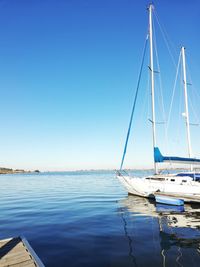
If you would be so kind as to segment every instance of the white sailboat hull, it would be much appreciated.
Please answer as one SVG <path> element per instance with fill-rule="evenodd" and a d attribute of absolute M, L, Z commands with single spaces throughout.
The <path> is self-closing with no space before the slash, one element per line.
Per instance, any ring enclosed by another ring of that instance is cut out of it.
<path fill-rule="evenodd" d="M 185 199 L 186 202 L 200 202 L 200 183 L 192 180 L 191 177 L 185 177 L 167 176 L 163 176 L 158 178 L 152 177 L 148 177 L 142 178 L 127 176 L 118 175 L 117 177 L 129 193 L 134 195 L 151 198 L 157 193 L 162 194 L 162 193 L 169 196 L 178 196 Z"/>
<path fill-rule="evenodd" d="M 131 178 L 128 176 L 117 176 L 117 177 L 122 184 L 126 189 L 128 192 L 128 193 L 139 196 L 147 197 L 155 191 L 154 189 L 152 190 L 146 186 L 145 181 L 144 183 L 143 179 L 134 177 L 135 178 Z"/>

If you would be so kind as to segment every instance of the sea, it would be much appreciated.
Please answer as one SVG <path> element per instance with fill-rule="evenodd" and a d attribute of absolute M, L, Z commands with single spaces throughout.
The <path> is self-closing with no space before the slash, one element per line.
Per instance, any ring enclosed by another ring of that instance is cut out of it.
<path fill-rule="evenodd" d="M 66 172 L 4 175 L 0 175 L 0 239 L 18 236 L 24 236 L 46 267 L 60 267 L 64 266 L 77 267 L 151 267 L 161 266 L 165 267 L 180 266 L 185 267 L 200 266 L 200 205 L 185 205 L 184 208 L 161 205 L 147 199 L 129 195 L 117 179 L 114 171 L 78 171 L 74 172 Z M 138 171 L 133 174 L 141 176 L 149 173 L 145 171 Z"/>

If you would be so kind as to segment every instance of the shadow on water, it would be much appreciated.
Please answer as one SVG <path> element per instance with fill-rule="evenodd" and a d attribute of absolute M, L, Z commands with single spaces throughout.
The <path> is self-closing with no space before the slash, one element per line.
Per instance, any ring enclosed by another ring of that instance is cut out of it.
<path fill-rule="evenodd" d="M 129 195 L 129 196 L 119 202 L 120 206 L 119 211 L 120 217 L 121 215 L 125 235 L 129 249 L 129 256 L 134 266 L 144 266 L 148 263 L 148 266 L 180 266 L 184 267 L 189 266 L 200 266 L 200 205 L 185 205 L 184 207 L 163 205 L 159 204 L 144 198 Z"/>

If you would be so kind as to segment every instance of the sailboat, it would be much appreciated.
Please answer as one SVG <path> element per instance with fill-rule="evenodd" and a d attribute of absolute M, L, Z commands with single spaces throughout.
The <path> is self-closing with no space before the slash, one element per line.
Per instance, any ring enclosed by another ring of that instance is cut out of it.
<path fill-rule="evenodd" d="M 151 84 L 151 98 L 152 120 L 151 119 L 152 127 L 153 150 L 154 162 L 154 174 L 152 175 L 140 178 L 140 177 L 131 176 L 123 170 L 123 163 L 126 152 L 131 125 L 138 93 L 139 82 L 137 88 L 130 122 L 123 155 L 120 169 L 117 173 L 117 177 L 127 190 L 129 194 L 150 198 L 155 196 L 156 194 L 160 194 L 173 197 L 180 197 L 186 202 L 200 202 L 200 174 L 193 172 L 193 165 L 200 165 L 200 160 L 192 157 L 190 137 L 190 127 L 188 107 L 187 84 L 185 52 L 185 48 L 181 47 L 181 52 L 183 71 L 184 96 L 185 100 L 185 109 L 184 116 L 186 124 L 187 134 L 188 153 L 188 157 L 166 156 L 162 155 L 156 141 L 156 123 L 155 114 L 154 75 L 155 71 L 154 69 L 153 46 L 153 30 L 152 19 L 154 6 L 151 3 L 148 8 L 149 14 L 149 25 L 148 38 L 150 50 L 150 67 L 149 65 Z M 158 168 L 158 164 L 167 162 L 190 165 L 190 171 L 186 172 L 166 174 L 160 174 Z M 144 61 L 144 55 L 143 53 L 142 66 Z M 141 77 L 141 71 L 140 69 L 139 80 Z"/>

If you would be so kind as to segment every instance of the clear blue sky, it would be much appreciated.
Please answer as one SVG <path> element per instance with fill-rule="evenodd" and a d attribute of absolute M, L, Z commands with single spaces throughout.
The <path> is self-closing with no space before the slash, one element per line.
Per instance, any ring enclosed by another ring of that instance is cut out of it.
<path fill-rule="evenodd" d="M 118 0 L 2 0 L 0 4 L 0 116 L 1 123 L 0 134 L 0 166 L 15 168 L 50 170 L 94 169 L 105 168 L 119 168 L 126 133 L 138 74 L 142 50 L 148 22 L 148 15 L 146 8 L 148 1 Z M 200 6 L 199 1 L 164 0 L 154 2 L 157 12 L 171 39 L 178 50 L 182 43 L 186 46 L 192 62 L 191 66 L 193 81 L 200 86 L 199 68 L 200 56 L 199 46 L 200 42 Z M 148 131 L 139 126 L 134 126 L 126 163 L 126 167 L 151 167 L 152 160 L 151 141 Z M 141 92 L 134 125 L 140 124 L 141 110 L 145 110 L 144 93 Z M 171 69 L 166 67 L 166 77 Z M 175 76 L 175 70 L 168 76 Z"/>

